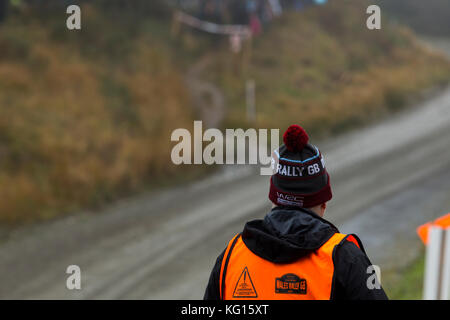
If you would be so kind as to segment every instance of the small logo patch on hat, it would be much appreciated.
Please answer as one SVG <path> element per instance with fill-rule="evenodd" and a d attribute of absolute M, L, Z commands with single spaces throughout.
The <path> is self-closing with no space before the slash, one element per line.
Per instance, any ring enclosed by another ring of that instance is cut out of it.
<path fill-rule="evenodd" d="M 277 202 L 282 205 L 292 206 L 303 207 L 303 199 L 305 199 L 301 196 L 298 196 L 280 193 L 281 192 L 277 192 Z"/>

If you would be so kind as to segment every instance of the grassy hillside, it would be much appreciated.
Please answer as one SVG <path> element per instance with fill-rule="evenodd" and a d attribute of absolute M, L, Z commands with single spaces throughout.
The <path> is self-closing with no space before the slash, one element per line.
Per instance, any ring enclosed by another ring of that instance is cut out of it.
<path fill-rule="evenodd" d="M 0 224 L 13 224 L 53 217 L 62 213 L 105 202 L 124 194 L 152 187 L 173 184 L 205 169 L 193 166 L 176 167 L 170 163 L 170 133 L 176 128 L 190 128 L 195 117 L 191 95 L 183 82 L 187 67 L 201 56 L 208 55 L 214 62 L 204 75 L 225 91 L 229 108 L 224 127 L 257 126 L 283 129 L 293 122 L 300 122 L 315 134 L 324 134 L 345 129 L 400 108 L 411 94 L 425 88 L 446 82 L 450 79 L 450 67 L 447 61 L 420 48 L 407 30 L 383 26 L 382 33 L 365 29 L 365 9 L 359 0 L 347 1 L 331 1 L 330 5 L 284 16 L 254 41 L 253 54 L 245 72 L 234 72 L 232 66 L 235 61 L 228 52 L 228 43 L 196 32 L 184 32 L 177 38 L 170 38 L 170 16 L 165 9 L 156 13 L 132 6 L 118 9 L 99 10 L 96 5 L 83 3 L 83 29 L 79 32 L 68 32 L 64 25 L 66 16 L 64 11 L 49 9 L 45 11 L 23 10 L 12 14 L 0 28 Z M 248 78 L 256 79 L 258 118 L 257 125 L 244 121 L 244 81 Z"/>
<path fill-rule="evenodd" d="M 68 32 L 65 26 L 65 11 L 25 12 L 14 14 L 0 29 L 0 222 L 12 223 L 40 219 L 110 199 L 124 193 L 142 188 L 144 184 L 160 183 L 164 177 L 173 175 L 176 168 L 167 160 L 170 153 L 170 134 L 174 128 L 191 126 L 192 112 L 189 94 L 183 83 L 183 76 L 174 64 L 172 49 L 154 33 L 142 31 L 149 25 L 136 26 L 126 17 L 111 12 L 107 15 L 89 4 L 83 7 L 83 30 L 79 32 Z M 164 22 L 153 19 L 155 24 L 165 26 Z"/>
<path fill-rule="evenodd" d="M 246 74 L 233 73 L 232 62 L 226 55 L 218 60 L 215 80 L 225 88 L 232 107 L 228 119 L 228 126 L 245 126 L 242 115 L 245 100 L 244 85 L 245 78 L 255 78 L 257 89 L 256 95 L 258 114 L 258 126 L 265 127 L 286 128 L 292 121 L 304 124 L 312 133 L 325 135 L 338 132 L 373 120 L 402 108 L 423 89 L 441 83 L 448 83 L 450 76 L 449 62 L 442 56 L 437 56 L 420 47 L 409 30 L 401 27 L 392 27 L 385 19 L 381 31 L 370 31 L 365 26 L 367 16 L 365 12 L 367 5 L 364 1 L 356 0 L 339 1 L 337 0 L 324 7 L 313 7 L 302 14 L 291 13 L 271 26 L 266 35 L 255 40 L 252 61 Z"/>

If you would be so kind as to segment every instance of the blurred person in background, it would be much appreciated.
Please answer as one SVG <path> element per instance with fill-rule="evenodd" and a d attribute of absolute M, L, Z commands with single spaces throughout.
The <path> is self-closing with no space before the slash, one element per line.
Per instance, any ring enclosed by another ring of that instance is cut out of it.
<path fill-rule="evenodd" d="M 7 13 L 8 4 L 8 0 L 0 0 L 0 23 L 3 22 L 6 17 Z"/>
<path fill-rule="evenodd" d="M 248 16 L 246 10 L 246 4 L 244 1 L 240 0 L 230 0 L 226 3 L 228 3 L 227 7 L 230 13 L 231 18 L 230 22 L 233 24 L 238 24 L 245 25 L 249 23 L 248 18 Z"/>
<path fill-rule="evenodd" d="M 275 173 L 271 176 L 269 198 L 273 204 L 272 210 L 261 220 L 255 220 L 247 222 L 242 232 L 236 235 L 216 260 L 203 299 L 221 300 L 240 299 L 284 300 L 296 299 L 301 300 L 341 300 L 345 299 L 358 300 L 386 300 L 387 296 L 378 281 L 371 287 L 369 279 L 372 264 L 366 254 L 358 236 L 341 234 L 333 224 L 323 218 L 327 207 L 327 203 L 332 197 L 330 181 L 322 155 L 317 147 L 308 143 L 309 137 L 302 127 L 292 124 L 283 136 L 284 145 L 274 152 Z"/>
<path fill-rule="evenodd" d="M 201 13 L 200 18 L 207 21 L 217 23 L 222 23 L 222 13 L 224 12 L 223 7 L 223 2 L 220 0 L 203 0 L 201 3 Z"/>
<path fill-rule="evenodd" d="M 250 29 L 253 35 L 255 36 L 259 35 L 262 31 L 262 26 L 261 21 L 259 17 L 260 7 L 261 4 L 260 1 L 254 0 L 247 0 L 246 3 L 246 10 L 249 17 L 249 23 Z"/>

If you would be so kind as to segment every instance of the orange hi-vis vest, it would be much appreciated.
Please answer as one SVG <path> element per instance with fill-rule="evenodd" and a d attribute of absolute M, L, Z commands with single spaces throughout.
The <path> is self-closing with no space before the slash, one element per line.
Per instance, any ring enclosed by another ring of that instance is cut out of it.
<path fill-rule="evenodd" d="M 260 257 L 249 250 L 242 239 L 241 234 L 236 235 L 228 244 L 222 262 L 220 273 L 220 296 L 222 300 L 246 300 L 250 299 L 269 300 L 329 300 L 331 297 L 334 278 L 334 270 L 333 255 L 334 249 L 345 241 L 351 241 L 364 251 L 357 236 L 335 233 L 330 239 L 317 250 L 305 256 L 294 262 L 285 264 L 274 263 Z"/>

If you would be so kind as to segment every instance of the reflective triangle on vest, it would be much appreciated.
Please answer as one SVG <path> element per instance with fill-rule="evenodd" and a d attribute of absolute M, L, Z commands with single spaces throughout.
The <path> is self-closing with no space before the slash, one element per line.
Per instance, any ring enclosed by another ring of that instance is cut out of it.
<path fill-rule="evenodd" d="M 235 298 L 257 298 L 258 296 L 256 290 L 252 281 L 247 267 L 245 267 L 242 272 L 238 280 L 234 289 L 233 296 Z"/>

